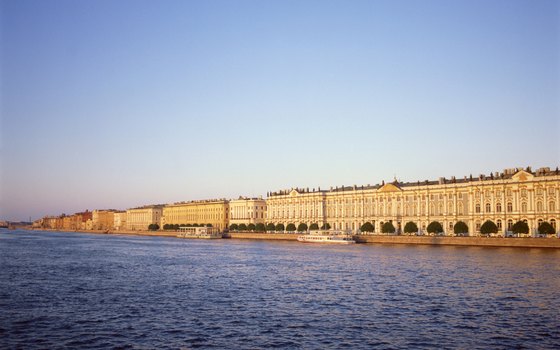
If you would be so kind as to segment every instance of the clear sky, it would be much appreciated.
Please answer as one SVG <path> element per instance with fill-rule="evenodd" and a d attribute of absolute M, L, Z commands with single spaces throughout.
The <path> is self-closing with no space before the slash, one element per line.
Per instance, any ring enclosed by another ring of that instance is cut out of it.
<path fill-rule="evenodd" d="M 199 199 L 261 195 L 284 188 L 374 184 L 394 179 L 411 181 L 494 172 L 511 167 L 560 166 L 560 2 L 539 0 L 397 1 L 256 1 L 79 1 L 1 1 L 1 88 L 0 219 L 19 220 L 103 208 L 124 209 L 141 205 Z"/>

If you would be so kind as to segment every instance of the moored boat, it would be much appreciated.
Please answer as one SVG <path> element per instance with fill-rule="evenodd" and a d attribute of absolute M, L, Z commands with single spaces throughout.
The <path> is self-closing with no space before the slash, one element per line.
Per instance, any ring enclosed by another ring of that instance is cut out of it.
<path fill-rule="evenodd" d="M 318 243 L 341 244 L 353 244 L 357 242 L 354 239 L 350 234 L 344 233 L 340 231 L 332 231 L 328 230 L 324 231 L 318 230 L 320 231 L 311 231 L 307 234 L 302 235 L 298 236 L 297 240 L 301 242 L 308 243 Z"/>
<path fill-rule="evenodd" d="M 222 239 L 222 234 L 217 228 L 207 227 L 180 227 L 177 237 L 182 238 L 205 239 Z"/>

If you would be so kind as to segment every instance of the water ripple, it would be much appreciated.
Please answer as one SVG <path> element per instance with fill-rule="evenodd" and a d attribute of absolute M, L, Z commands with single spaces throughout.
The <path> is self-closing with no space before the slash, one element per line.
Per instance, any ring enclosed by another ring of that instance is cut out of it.
<path fill-rule="evenodd" d="M 554 349 L 560 344 L 560 272 L 558 251 L 531 249 L 366 245 L 335 247 L 301 245 L 294 242 L 222 241 L 203 242 L 165 238 L 1 231 L 0 239 L 0 348 L 174 349 L 217 348 L 257 349 L 261 348 L 380 349 L 487 349 Z"/>

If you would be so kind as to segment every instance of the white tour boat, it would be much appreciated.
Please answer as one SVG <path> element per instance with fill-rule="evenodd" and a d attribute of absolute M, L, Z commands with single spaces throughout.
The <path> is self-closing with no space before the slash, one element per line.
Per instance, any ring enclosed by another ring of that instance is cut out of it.
<path fill-rule="evenodd" d="M 209 227 L 180 227 L 177 237 L 182 238 L 206 239 L 222 239 L 222 233 L 217 228 Z"/>
<path fill-rule="evenodd" d="M 321 230 L 317 231 L 311 231 L 307 234 L 302 235 L 298 236 L 297 240 L 301 242 L 308 243 L 319 243 L 342 244 L 352 244 L 356 243 L 354 239 L 350 234 L 339 231 L 334 231 L 326 230 L 324 231 Z"/>

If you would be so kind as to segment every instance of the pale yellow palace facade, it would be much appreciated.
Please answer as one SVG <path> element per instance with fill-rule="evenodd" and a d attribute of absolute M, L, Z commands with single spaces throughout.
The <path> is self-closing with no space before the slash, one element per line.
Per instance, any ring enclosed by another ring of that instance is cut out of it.
<path fill-rule="evenodd" d="M 534 172 L 518 168 L 505 170 L 501 173 L 494 173 L 488 176 L 482 175 L 476 178 L 450 179 L 441 178 L 437 181 L 427 181 L 411 183 L 402 183 L 396 182 L 372 186 L 358 186 L 334 188 L 327 190 L 308 190 L 296 189 L 273 192 L 269 193 L 267 200 L 267 223 L 287 225 L 293 223 L 296 227 L 301 223 L 322 225 L 328 223 L 332 229 L 350 231 L 356 234 L 364 223 L 369 222 L 374 225 L 375 231 L 379 233 L 384 222 L 390 221 L 400 233 L 407 222 L 414 222 L 418 227 L 420 233 L 424 233 L 430 222 L 437 221 L 442 225 L 446 234 L 451 234 L 455 223 L 462 221 L 468 225 L 470 234 L 475 235 L 479 233 L 481 224 L 487 220 L 492 220 L 498 227 L 500 233 L 507 233 L 516 221 L 527 221 L 531 232 L 535 232 L 540 222 L 547 221 L 558 231 L 558 223 L 560 219 L 560 176 L 558 171 L 542 168 Z"/>
<path fill-rule="evenodd" d="M 200 225 L 206 225 L 210 224 L 214 227 L 223 230 L 228 227 L 229 215 L 229 202 L 223 198 L 219 200 L 206 200 L 177 203 L 163 207 L 163 217 L 161 223 L 161 227 L 166 224 L 191 225 L 195 224 Z"/>
<path fill-rule="evenodd" d="M 129 230 L 148 230 L 149 225 L 154 224 L 160 225 L 162 217 L 162 205 L 152 205 L 138 208 L 130 209 L 126 210 L 126 228 Z"/>
<path fill-rule="evenodd" d="M 229 201 L 230 211 L 230 216 L 229 225 L 234 224 L 255 224 L 255 225 L 260 223 L 264 224 L 266 220 L 266 201 L 261 198 L 245 198 L 241 197 L 238 199 Z"/>

